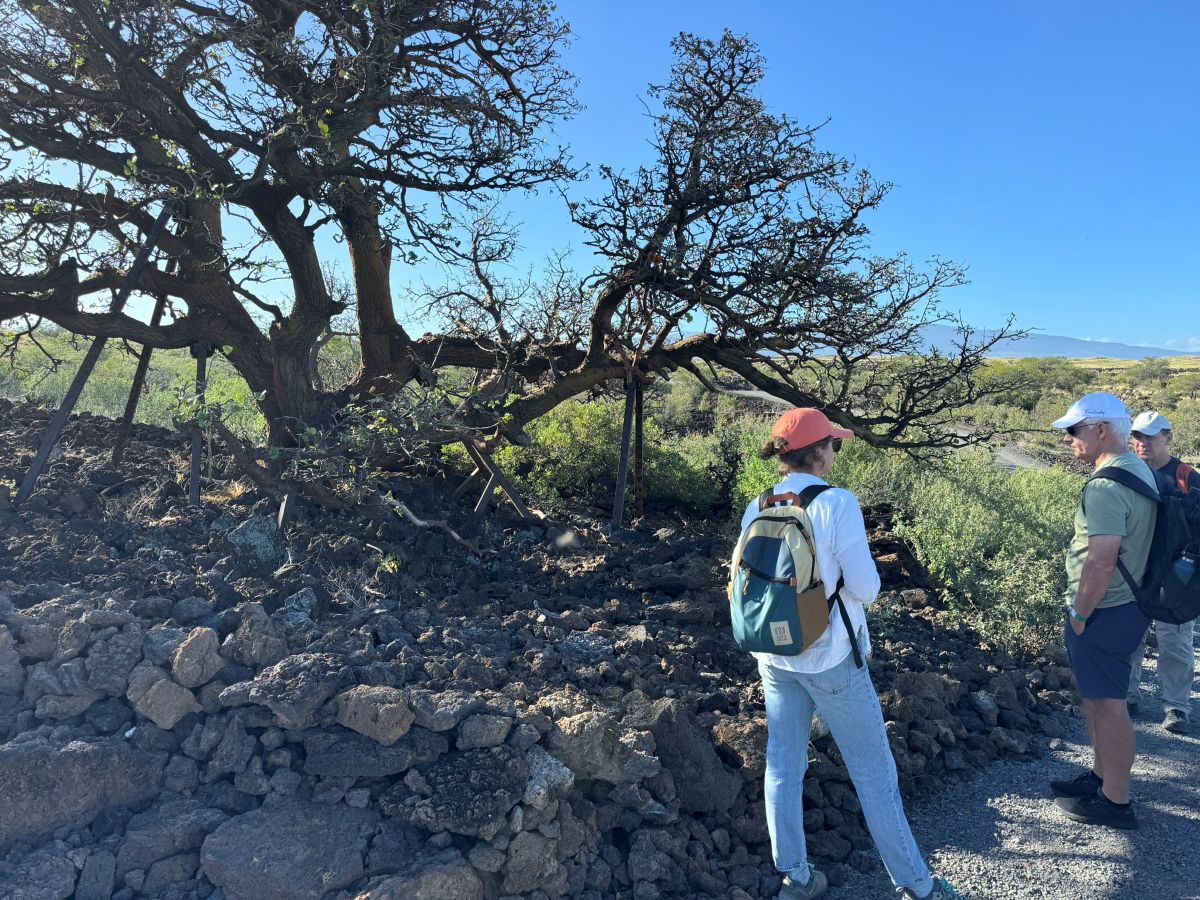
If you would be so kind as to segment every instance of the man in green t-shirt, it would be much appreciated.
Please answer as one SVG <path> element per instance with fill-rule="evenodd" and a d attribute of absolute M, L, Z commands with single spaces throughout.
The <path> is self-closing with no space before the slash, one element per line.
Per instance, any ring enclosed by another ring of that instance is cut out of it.
<path fill-rule="evenodd" d="M 1135 755 L 1135 737 L 1125 700 L 1132 656 L 1150 622 L 1138 607 L 1132 590 L 1117 569 L 1118 558 L 1137 582 L 1143 577 L 1153 535 L 1156 507 L 1154 501 L 1111 479 L 1091 479 L 1085 484 L 1074 520 L 1074 533 L 1066 554 L 1068 611 L 1065 639 L 1077 690 L 1083 704 L 1093 750 L 1093 768 L 1075 778 L 1050 783 L 1058 806 L 1071 820 L 1120 828 L 1138 827 L 1130 799 L 1130 774 Z M 1109 466 L 1125 469 L 1154 489 L 1156 480 L 1146 463 L 1127 449 L 1131 430 L 1130 412 L 1115 395 L 1101 392 L 1083 396 L 1052 427 L 1065 429 L 1064 440 L 1076 458 L 1091 465 L 1094 472 Z"/>

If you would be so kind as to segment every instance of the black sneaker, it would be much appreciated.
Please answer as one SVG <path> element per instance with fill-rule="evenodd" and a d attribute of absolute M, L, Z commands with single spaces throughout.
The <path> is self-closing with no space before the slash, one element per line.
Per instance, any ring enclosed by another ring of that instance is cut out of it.
<path fill-rule="evenodd" d="M 1092 771 L 1088 770 L 1075 778 L 1068 780 L 1053 780 L 1050 784 L 1054 797 L 1081 798 L 1087 798 L 1095 795 L 1102 785 L 1102 779 Z"/>
<path fill-rule="evenodd" d="M 1114 803 L 1104 796 L 1102 792 L 1098 791 L 1089 798 L 1060 797 L 1054 801 L 1066 817 L 1076 822 L 1122 829 L 1135 829 L 1139 827 L 1131 803 L 1122 806 Z"/>

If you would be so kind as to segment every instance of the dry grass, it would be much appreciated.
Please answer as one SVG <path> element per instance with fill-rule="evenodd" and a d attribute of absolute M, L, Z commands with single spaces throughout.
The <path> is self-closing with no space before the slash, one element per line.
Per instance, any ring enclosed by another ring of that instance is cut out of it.
<path fill-rule="evenodd" d="M 244 495 L 254 489 L 250 482 L 244 479 L 235 479 L 202 493 L 201 498 L 203 502 L 221 505 L 236 502 Z"/>
<path fill-rule="evenodd" d="M 1072 358 L 1067 361 L 1080 368 L 1097 371 L 1116 370 L 1131 368 L 1144 360 L 1101 357 L 1088 357 L 1086 358 Z M 1178 372 L 1200 370 L 1200 356 L 1172 356 L 1157 358 L 1165 361 L 1173 372 Z M 1025 357 L 988 357 L 988 363 L 1016 363 Z"/>
<path fill-rule="evenodd" d="M 1101 371 L 1108 370 L 1118 370 L 1131 368 L 1143 360 L 1096 357 L 1069 360 L 1075 365 L 1083 368 Z M 1158 357 L 1168 364 L 1172 372 L 1179 372 L 1200 370 L 1200 356 L 1174 356 L 1172 357 Z"/>

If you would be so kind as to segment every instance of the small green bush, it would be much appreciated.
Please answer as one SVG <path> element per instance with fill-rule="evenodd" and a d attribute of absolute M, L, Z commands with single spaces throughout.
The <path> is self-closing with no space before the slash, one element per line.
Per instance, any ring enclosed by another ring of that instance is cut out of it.
<path fill-rule="evenodd" d="M 646 403 L 655 421 L 668 433 L 682 434 L 693 430 L 698 417 L 708 414 L 712 407 L 712 395 L 693 377 L 686 373 L 677 373 L 669 379 L 656 383 L 646 395 Z"/>
<path fill-rule="evenodd" d="M 497 462 L 534 496 L 611 507 L 619 459 L 623 410 L 623 402 L 608 400 L 586 402 L 570 400 L 532 423 L 527 430 L 532 441 L 529 448 L 506 446 L 496 453 Z M 715 437 L 694 434 L 682 439 L 668 439 L 655 422 L 646 420 L 644 438 L 646 501 L 662 509 L 680 505 L 695 511 L 709 511 L 722 500 L 711 470 L 719 461 L 719 447 Z M 631 471 L 627 489 L 632 496 L 633 480 Z"/>
<path fill-rule="evenodd" d="M 1172 408 L 1160 410 L 1168 417 L 1172 425 L 1172 438 L 1170 448 L 1172 454 L 1189 461 L 1200 460 L 1200 402 L 1181 398 Z"/>
<path fill-rule="evenodd" d="M 979 425 L 988 425 L 996 428 L 998 432 L 1012 435 L 1023 434 L 1033 428 L 1033 422 L 1029 412 L 1020 407 L 997 403 L 981 403 L 963 409 L 964 418 Z"/>
<path fill-rule="evenodd" d="M 945 585 L 948 608 L 969 620 L 986 636 L 1001 646 L 1034 649 L 1054 639 L 1061 625 L 1062 598 L 1066 581 L 1061 557 L 1070 536 L 1072 516 L 1079 497 L 1081 479 L 1060 469 L 1024 469 L 1011 474 L 994 466 L 986 451 L 965 452 L 917 472 L 908 495 L 896 504 L 901 516 L 896 532 L 911 541 L 921 562 Z"/>
<path fill-rule="evenodd" d="M 995 395 L 994 403 L 999 406 L 1031 411 L 1042 397 L 1048 394 L 1078 395 L 1087 391 L 1096 378 L 1096 372 L 1077 365 L 1062 357 L 1036 358 L 1031 357 L 1007 361 L 990 361 L 980 373 L 980 379 L 987 387 L 1002 381 L 1010 383 L 1011 387 Z"/>

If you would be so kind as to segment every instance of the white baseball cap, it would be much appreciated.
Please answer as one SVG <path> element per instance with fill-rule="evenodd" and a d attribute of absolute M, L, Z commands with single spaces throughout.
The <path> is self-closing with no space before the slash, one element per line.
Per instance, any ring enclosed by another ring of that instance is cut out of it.
<path fill-rule="evenodd" d="M 1062 417 L 1052 423 L 1051 428 L 1064 429 L 1088 419 L 1110 420 L 1129 419 L 1131 414 L 1123 402 L 1113 394 L 1105 392 L 1093 392 L 1085 395 L 1073 404 Z"/>
<path fill-rule="evenodd" d="M 1162 431 L 1172 431 L 1172 426 L 1168 419 L 1156 411 L 1151 410 L 1140 413 L 1133 421 L 1131 430 L 1147 436 L 1153 436 Z"/>

